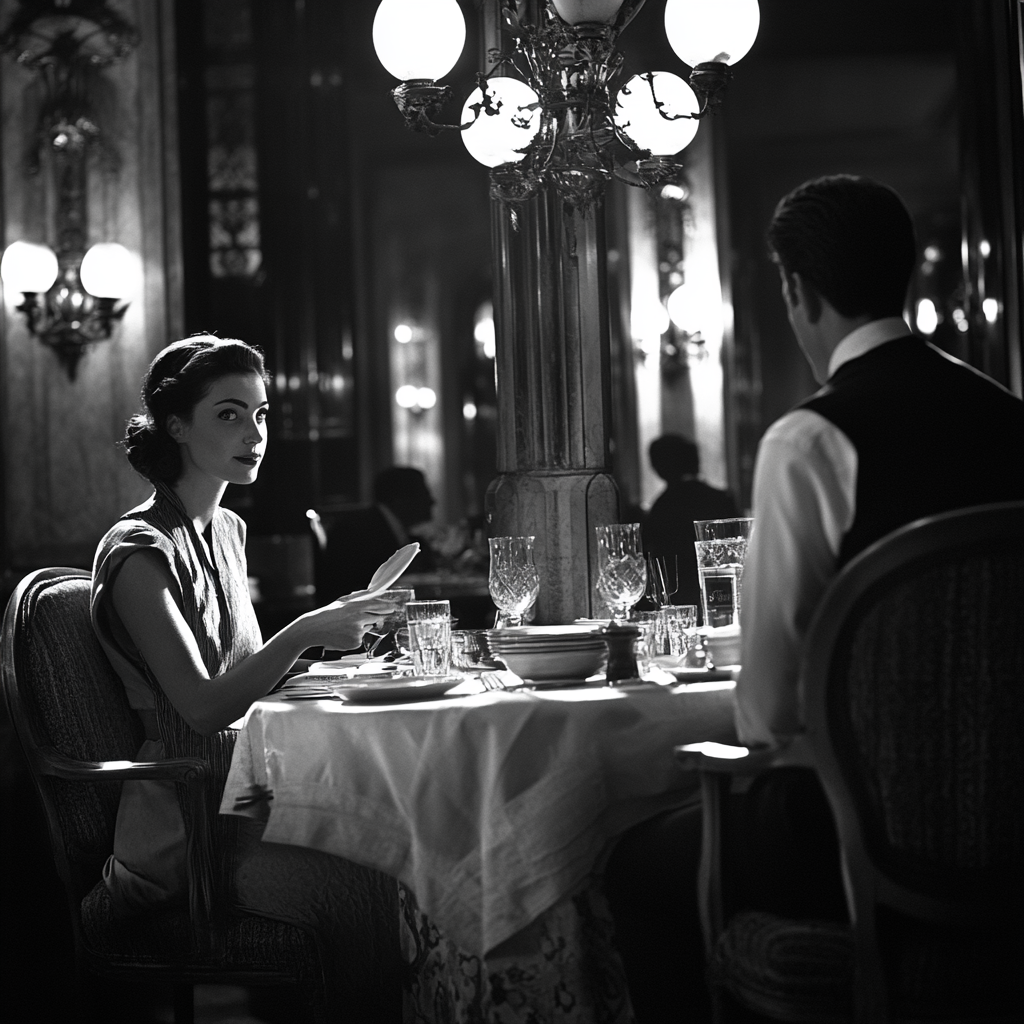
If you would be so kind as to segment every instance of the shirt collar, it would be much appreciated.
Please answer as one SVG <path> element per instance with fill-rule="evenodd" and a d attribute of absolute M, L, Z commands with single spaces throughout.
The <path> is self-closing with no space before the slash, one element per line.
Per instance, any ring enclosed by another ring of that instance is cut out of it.
<path fill-rule="evenodd" d="M 830 378 L 843 364 L 861 356 L 884 343 L 909 335 L 911 331 L 902 317 L 887 317 L 872 321 L 857 328 L 844 337 L 833 351 L 829 361 L 828 374 Z"/>

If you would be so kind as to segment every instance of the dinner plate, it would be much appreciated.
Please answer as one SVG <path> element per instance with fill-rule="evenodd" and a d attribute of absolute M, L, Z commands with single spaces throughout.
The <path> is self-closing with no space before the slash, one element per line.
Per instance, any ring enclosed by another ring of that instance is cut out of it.
<path fill-rule="evenodd" d="M 336 695 L 351 703 L 364 703 L 401 702 L 419 700 L 439 696 L 456 686 L 462 681 L 460 677 L 406 677 L 383 681 L 371 680 L 365 682 L 355 679 L 330 684 L 331 691 Z"/>
<path fill-rule="evenodd" d="M 357 655 L 346 655 L 334 660 L 314 662 L 308 666 L 306 672 L 321 675 L 328 675 L 332 674 L 348 676 L 355 670 L 359 671 L 360 676 L 367 672 L 384 675 L 392 674 L 398 670 L 398 666 L 390 663 L 368 659 L 364 653 Z"/>

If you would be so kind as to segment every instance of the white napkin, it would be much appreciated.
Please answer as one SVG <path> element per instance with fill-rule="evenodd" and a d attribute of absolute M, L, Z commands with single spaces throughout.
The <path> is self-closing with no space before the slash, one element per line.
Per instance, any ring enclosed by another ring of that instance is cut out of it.
<path fill-rule="evenodd" d="M 359 600 L 365 600 L 376 596 L 392 586 L 408 568 L 420 550 L 419 542 L 413 542 L 399 549 L 376 570 L 367 588 L 345 596 L 339 599 L 347 602 Z"/>

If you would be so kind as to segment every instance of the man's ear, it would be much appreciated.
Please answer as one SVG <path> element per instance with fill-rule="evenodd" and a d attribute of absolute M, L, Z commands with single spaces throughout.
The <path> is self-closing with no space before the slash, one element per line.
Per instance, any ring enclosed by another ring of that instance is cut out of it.
<path fill-rule="evenodd" d="M 794 306 L 803 305 L 807 321 L 812 324 L 817 323 L 821 317 L 823 309 L 821 296 L 813 286 L 797 272 L 785 275 L 785 287 L 788 292 L 790 302 Z"/>

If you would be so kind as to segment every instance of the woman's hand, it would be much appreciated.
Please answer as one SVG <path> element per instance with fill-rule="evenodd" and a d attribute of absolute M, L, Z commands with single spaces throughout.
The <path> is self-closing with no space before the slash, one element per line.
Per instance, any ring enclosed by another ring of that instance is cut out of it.
<path fill-rule="evenodd" d="M 330 649 L 346 651 L 359 648 L 368 626 L 383 619 L 393 608 L 390 602 L 377 598 L 352 601 L 352 594 L 302 616 L 313 640 L 310 645 L 321 645 Z"/>

